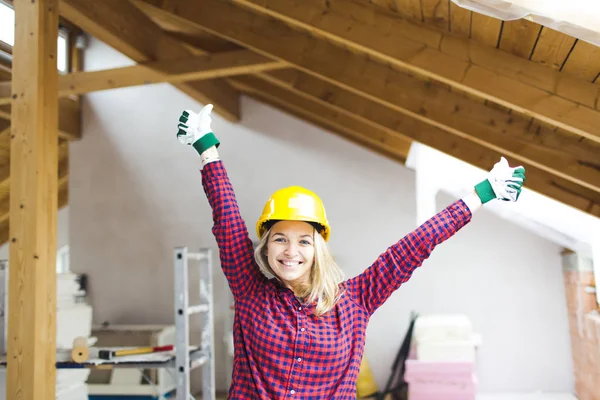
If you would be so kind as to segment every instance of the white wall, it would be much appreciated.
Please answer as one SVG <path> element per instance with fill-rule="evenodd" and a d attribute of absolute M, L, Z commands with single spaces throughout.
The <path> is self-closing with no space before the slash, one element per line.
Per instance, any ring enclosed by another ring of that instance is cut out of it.
<path fill-rule="evenodd" d="M 201 106 L 168 84 L 92 93 L 84 101 L 83 139 L 71 146 L 70 233 L 71 269 L 88 274 L 95 321 L 117 323 L 170 323 L 173 318 L 172 248 L 183 244 L 194 248 L 215 245 L 211 233 L 212 216 L 200 184 L 199 159 L 192 148 L 180 145 L 175 137 L 178 114 L 185 108 L 200 110 Z M 422 269 L 373 316 L 368 331 L 367 354 L 380 386 L 387 380 L 389 369 L 406 330 L 410 312 L 466 312 L 483 338 L 478 370 L 481 391 L 572 391 L 573 383 L 569 335 L 559 247 L 501 219 L 482 209 L 471 224 L 437 249 Z M 303 185 L 319 193 L 326 205 L 333 228 L 330 246 L 349 278 L 359 273 L 390 245 L 415 227 L 414 172 L 258 102 L 242 99 L 243 122 L 235 125 L 214 115 L 213 129 L 222 141 L 220 152 L 236 189 L 241 210 L 254 236 L 254 223 L 269 195 L 282 186 Z M 97 69 L 132 63 L 98 41 L 92 41 L 86 55 L 86 69 Z M 222 313 L 218 317 L 217 387 L 223 389 Z M 222 273 L 216 274 L 216 288 L 224 287 Z M 441 195 L 438 209 L 454 199 Z M 217 301 L 223 304 L 224 292 L 220 292 Z"/>

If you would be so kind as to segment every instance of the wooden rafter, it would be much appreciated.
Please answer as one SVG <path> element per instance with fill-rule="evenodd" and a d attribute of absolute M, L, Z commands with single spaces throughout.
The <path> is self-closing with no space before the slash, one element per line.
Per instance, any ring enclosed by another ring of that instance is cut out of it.
<path fill-rule="evenodd" d="M 58 186 L 60 187 L 68 183 L 69 169 L 68 146 L 68 142 L 64 141 L 59 147 L 58 179 Z M 10 209 L 10 200 L 8 196 L 0 201 L 0 223 L 1 223 L 9 219 Z M 7 168 L 0 168 L 0 187 L 7 187 L 10 183 L 10 174 Z"/>
<path fill-rule="evenodd" d="M 76 140 L 81 138 L 80 115 L 76 100 L 71 98 L 66 97 L 59 99 L 59 137 L 68 140 Z M 9 121 L 11 118 L 11 106 L 7 104 L 3 105 L 0 105 L 0 120 L 4 120 Z"/>
<path fill-rule="evenodd" d="M 15 2 L 16 23 L 12 81 L 14 91 L 17 95 L 12 101 L 11 139 L 10 237 L 9 256 L 10 262 L 8 328 L 7 384 L 6 399 L 44 400 L 56 397 L 56 276 L 58 131 L 58 103 L 57 92 L 58 72 L 56 64 L 58 25 L 58 0 L 39 0 L 34 2 L 24 1 Z"/>
<path fill-rule="evenodd" d="M 90 34 L 137 62 L 171 60 L 189 57 L 192 54 L 189 49 L 165 33 L 145 15 L 129 2 L 120 0 L 91 1 L 85 0 L 60 0 L 60 14 Z M 212 103 L 215 107 L 215 111 L 228 120 L 238 121 L 240 117 L 239 112 L 239 93 L 225 82 L 217 79 L 209 81 L 178 83 L 173 85 L 203 104 Z"/>
<path fill-rule="evenodd" d="M 595 66 L 591 64 L 587 76 L 581 73 L 578 77 L 549 68 L 518 56 L 520 47 L 524 47 L 523 54 L 530 50 L 539 33 L 540 26 L 524 20 L 505 23 L 500 48 L 513 50 L 513 54 L 480 43 L 436 30 L 401 18 L 372 5 L 365 1 L 333 0 L 326 2 L 315 0 L 234 0 L 232 1 L 259 13 L 280 19 L 290 24 L 318 34 L 343 45 L 389 63 L 397 67 L 447 84 L 453 87 L 498 103 L 594 141 L 600 142 L 600 86 L 593 84 L 593 80 L 600 69 L 600 56 Z M 528 40 L 532 43 L 527 47 L 522 32 L 516 37 L 517 26 L 531 30 Z M 432 20 L 436 11 L 424 7 L 425 19 L 430 11 Z M 448 10 L 443 7 L 434 7 L 438 10 Z M 448 23 L 443 13 L 444 24 Z"/>
<path fill-rule="evenodd" d="M 71 140 L 76 140 L 81 138 L 80 119 L 80 114 L 77 99 L 69 98 L 64 98 L 59 100 L 59 136 L 64 139 Z M 0 82 L 0 120 L 4 119 L 8 121 L 11 119 L 11 108 L 10 103 L 12 99 L 12 81 Z M 12 64 L 7 64 L 7 74 L 12 77 Z M 12 54 L 12 45 L 8 47 Z"/>
<path fill-rule="evenodd" d="M 316 102 L 292 92 L 282 92 L 282 90 L 256 78 L 245 77 L 232 78 L 232 83 L 240 90 L 270 105 L 283 110 L 298 118 L 308 121 L 349 141 L 369 149 L 379 154 L 402 164 L 406 162 L 411 142 L 407 138 L 387 132 L 383 130 L 369 125 L 352 117 L 325 107 Z"/>
<path fill-rule="evenodd" d="M 483 169 L 487 169 L 490 165 L 497 161 L 502 154 L 493 152 L 486 148 L 475 143 L 464 142 L 457 146 L 457 141 L 435 128 L 428 126 L 419 120 L 402 115 L 389 108 L 301 72 L 292 70 L 286 70 L 260 74 L 259 77 L 265 82 L 253 85 L 263 87 L 263 91 L 267 91 L 275 96 L 286 90 L 321 104 L 326 107 L 331 108 L 334 112 L 346 114 L 376 129 L 386 131 L 390 134 L 401 135 L 415 140 Z M 584 210 L 590 210 L 591 202 L 589 198 L 571 194 L 569 182 L 557 181 L 553 176 L 534 168 L 529 170 L 527 183 L 528 187 L 542 194 L 557 198 L 569 205 Z M 237 78 L 235 80 L 255 81 L 259 78 Z M 562 185 L 567 185 L 563 190 Z M 587 195 L 593 196 L 594 192 Z"/>
<path fill-rule="evenodd" d="M 572 192 L 576 196 L 596 202 L 600 202 L 600 168 L 597 168 L 598 143 L 582 141 L 580 137 L 548 127 L 516 113 L 509 114 L 453 92 L 435 82 L 420 80 L 372 60 L 368 57 L 348 51 L 303 31 L 291 28 L 284 23 L 232 4 L 214 0 L 204 0 L 199 4 L 189 0 L 172 0 L 167 3 L 168 9 L 155 7 L 157 1 L 146 0 L 135 2 L 148 13 L 168 13 L 180 19 L 182 24 L 188 23 L 195 24 L 215 35 L 225 38 L 267 56 L 285 61 L 299 70 L 390 108 L 404 115 L 428 124 L 430 129 L 437 128 L 443 137 L 435 140 L 449 140 L 468 149 L 475 144 L 488 149 L 488 154 L 507 156 L 512 162 L 522 164 L 532 171 L 539 171 L 556 186 Z M 279 41 L 279 37 L 286 37 L 285 43 Z M 585 211 L 589 209 L 588 201 Z"/>
<path fill-rule="evenodd" d="M 182 59 L 162 61 L 151 61 L 133 66 L 97 71 L 71 73 L 59 76 L 59 97 L 117 88 L 166 82 L 171 83 L 220 78 L 237 75 L 257 73 L 287 67 L 286 63 L 277 60 L 273 60 L 248 50 L 235 50 L 228 52 L 211 55 L 207 54 L 192 56 Z M 0 105 L 10 103 L 10 82 L 0 83 Z"/>

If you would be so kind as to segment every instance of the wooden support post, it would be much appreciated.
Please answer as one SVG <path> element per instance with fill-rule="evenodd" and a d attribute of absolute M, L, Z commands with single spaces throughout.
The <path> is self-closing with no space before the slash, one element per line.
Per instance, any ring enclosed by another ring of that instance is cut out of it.
<path fill-rule="evenodd" d="M 16 21 L 15 42 L 13 55 L 11 138 L 11 159 L 10 220 L 8 342 L 7 389 L 6 398 L 13 400 L 49 400 L 55 398 L 56 322 L 56 262 L 58 131 L 57 64 L 58 0 L 14 0 Z"/>

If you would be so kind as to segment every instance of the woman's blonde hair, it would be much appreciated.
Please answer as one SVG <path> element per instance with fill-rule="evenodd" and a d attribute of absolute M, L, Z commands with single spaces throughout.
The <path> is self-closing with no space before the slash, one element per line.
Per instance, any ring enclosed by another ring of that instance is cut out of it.
<path fill-rule="evenodd" d="M 331 254 L 327 244 L 319 232 L 315 229 L 313 230 L 314 244 L 314 259 L 310 274 L 310 284 L 296 295 L 301 298 L 308 304 L 318 301 L 315 308 L 315 315 L 320 316 L 325 314 L 331 310 L 335 305 L 340 295 L 340 291 L 339 284 L 344 280 L 344 275 Z M 263 235 L 255 250 L 254 257 L 262 273 L 271 278 L 279 279 L 270 266 L 267 257 L 267 248 L 271 231 L 270 227 Z"/>

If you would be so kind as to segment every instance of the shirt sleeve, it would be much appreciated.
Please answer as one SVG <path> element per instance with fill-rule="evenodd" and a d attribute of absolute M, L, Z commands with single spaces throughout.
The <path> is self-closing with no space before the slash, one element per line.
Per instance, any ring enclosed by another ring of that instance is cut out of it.
<path fill-rule="evenodd" d="M 453 235 L 471 220 L 472 214 L 462 199 L 457 201 L 452 204 L 390 247 L 383 253 L 378 258 L 372 265 L 359 275 L 346 281 L 345 287 L 348 294 L 371 315 L 390 297 L 392 293 L 411 277 L 413 272 L 428 258 L 435 247 Z"/>
<path fill-rule="evenodd" d="M 218 244 L 221 266 L 235 300 L 250 294 L 267 279 L 260 271 L 254 259 L 253 245 L 248 233 L 246 225 L 241 216 L 233 188 L 221 160 L 206 164 L 202 170 L 202 184 L 213 213 L 213 225 L 212 232 Z"/>

